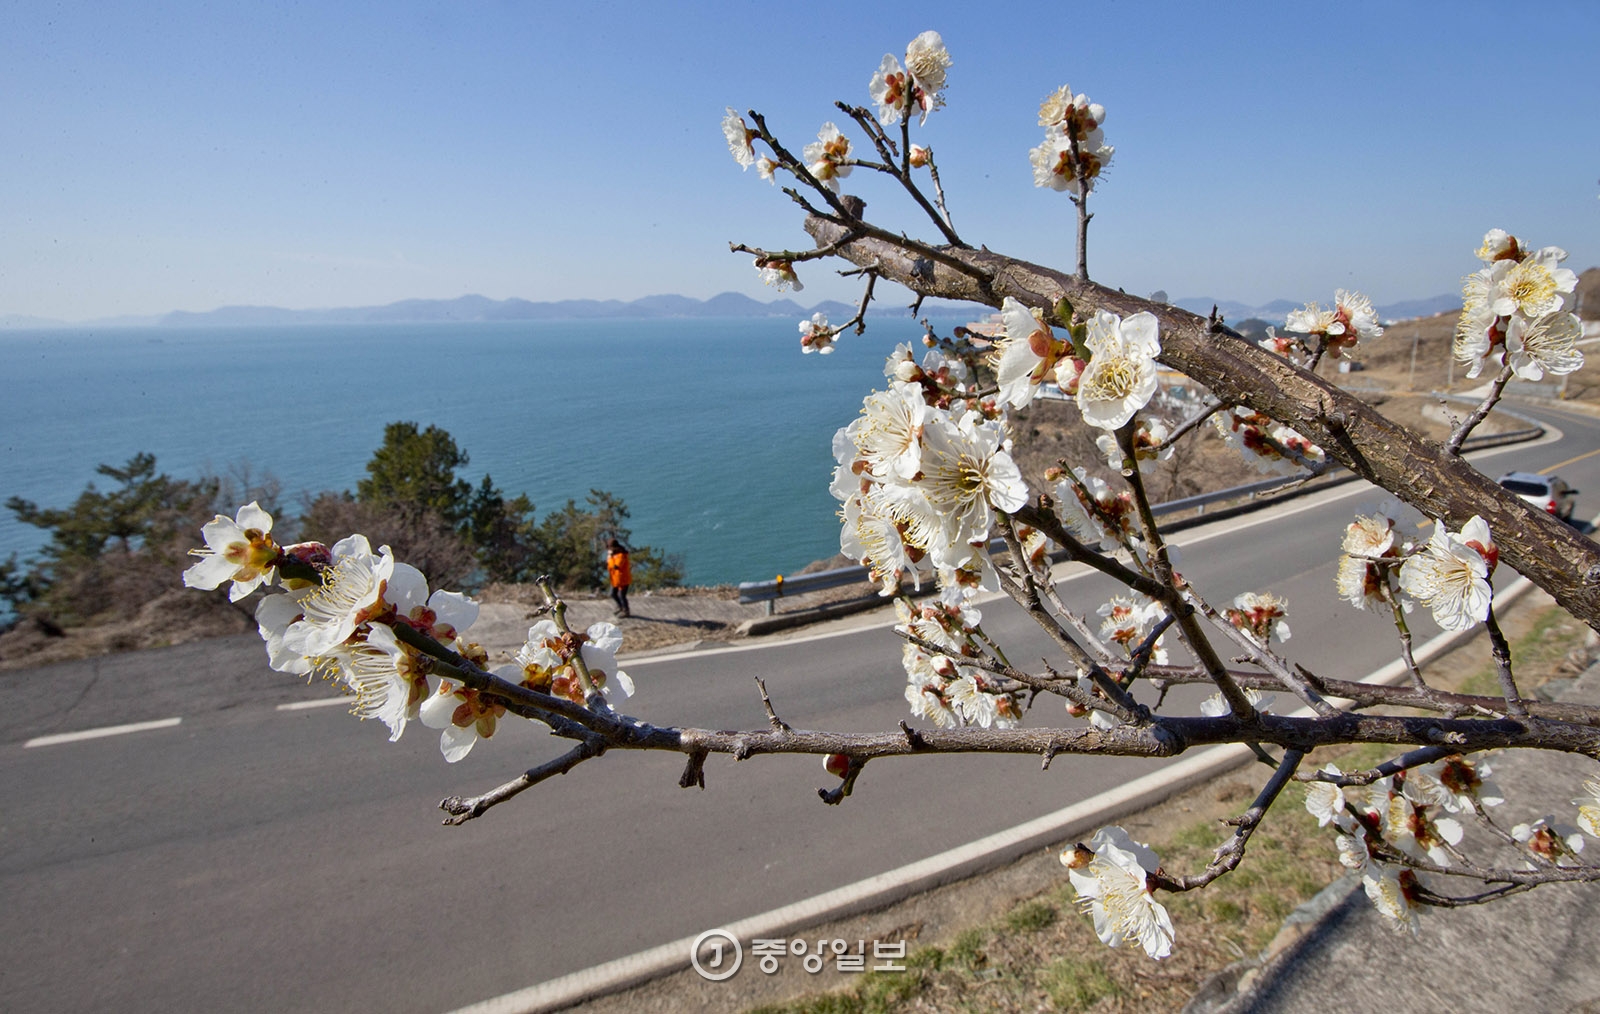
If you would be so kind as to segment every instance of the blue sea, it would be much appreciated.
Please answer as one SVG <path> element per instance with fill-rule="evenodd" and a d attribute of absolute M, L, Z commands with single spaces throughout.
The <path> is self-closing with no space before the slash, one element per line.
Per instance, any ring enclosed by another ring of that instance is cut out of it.
<path fill-rule="evenodd" d="M 20 496 L 48 507 L 68 505 L 92 479 L 100 463 L 121 464 L 138 452 L 155 453 L 159 470 L 180 479 L 224 472 L 239 461 L 282 480 L 286 513 L 297 512 L 300 492 L 354 489 L 388 422 L 403 420 L 443 427 L 471 457 L 458 474 L 476 484 L 486 472 L 507 496 L 526 491 L 542 514 L 599 487 L 625 499 L 635 542 L 684 555 L 686 582 L 708 584 L 767 579 L 838 552 L 837 506 L 827 491 L 832 469 L 830 436 L 857 414 L 864 393 L 883 386 L 882 363 L 897 342 L 917 340 L 922 329 L 910 319 L 873 320 L 865 337 L 846 333 L 829 356 L 801 355 L 795 320 L 764 318 L 271 327 L 0 331 L 7 391 L 0 459 L 0 497 Z M 43 544 L 44 534 L 0 510 L 0 558 L 31 555 Z"/>

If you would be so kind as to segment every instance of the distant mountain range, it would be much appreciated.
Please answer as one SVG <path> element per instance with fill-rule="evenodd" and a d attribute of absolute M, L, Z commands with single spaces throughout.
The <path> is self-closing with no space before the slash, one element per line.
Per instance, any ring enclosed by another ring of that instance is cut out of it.
<path fill-rule="evenodd" d="M 1283 300 L 1277 300 L 1258 306 L 1252 306 L 1238 302 L 1198 297 L 1188 297 L 1172 301 L 1171 304 L 1201 315 L 1209 315 L 1214 304 L 1227 323 L 1236 324 L 1251 318 L 1259 319 L 1281 326 L 1288 312 L 1302 308 L 1304 304 Z M 1462 300 L 1459 294 L 1438 296 L 1426 299 L 1406 301 L 1374 307 L 1380 320 L 1402 320 L 1433 315 L 1462 308 Z"/>
<path fill-rule="evenodd" d="M 704 301 L 679 295 L 654 295 L 630 301 L 589 299 L 534 302 L 518 298 L 495 300 L 477 294 L 446 300 L 411 299 L 380 306 L 301 310 L 259 306 L 229 306 L 206 312 L 177 311 L 153 317 L 118 317 L 75 323 L 22 315 L 0 315 L 0 328 L 187 326 L 271 326 L 324 324 L 411 323 L 622 318 L 725 318 L 784 317 L 798 319 L 820 312 L 837 324 L 854 316 L 855 306 L 830 299 L 806 308 L 789 298 L 763 302 L 729 291 Z M 1177 300 L 1171 304 L 1201 314 L 1208 314 L 1214 303 L 1230 324 L 1254 317 L 1280 323 L 1286 314 L 1302 304 L 1279 300 L 1260 306 L 1195 297 Z M 1442 296 L 1376 307 L 1381 318 L 1398 319 L 1429 315 L 1460 307 L 1460 296 Z M 923 313 L 982 313 L 975 306 L 931 299 L 923 307 Z M 906 308 L 896 304 L 880 304 L 869 312 L 873 316 L 906 316 Z"/>

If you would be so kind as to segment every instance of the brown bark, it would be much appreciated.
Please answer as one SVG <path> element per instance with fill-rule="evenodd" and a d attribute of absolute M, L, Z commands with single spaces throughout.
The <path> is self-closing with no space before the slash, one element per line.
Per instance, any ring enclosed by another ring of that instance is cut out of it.
<path fill-rule="evenodd" d="M 1159 318 L 1163 351 L 1159 360 L 1210 389 L 1218 398 L 1255 409 L 1299 431 L 1355 473 L 1454 529 L 1479 514 L 1496 536 L 1501 558 L 1546 591 L 1573 615 L 1600 632 L 1600 547 L 1559 521 L 1503 491 L 1495 482 L 1437 443 L 1418 436 L 1327 381 L 1201 317 L 1169 305 L 1159 304 L 1056 270 L 981 249 L 949 247 L 926 248 L 883 238 L 881 233 L 839 245 L 837 255 L 923 295 L 968 301 L 998 308 L 1008 295 L 1031 307 L 1053 308 L 1064 297 L 1082 316 L 1103 309 L 1123 316 L 1146 310 Z M 850 228 L 812 214 L 804 226 L 819 246 L 837 243 Z M 861 204 L 849 198 L 851 210 L 860 215 Z M 958 259 L 966 271 L 948 265 Z"/>

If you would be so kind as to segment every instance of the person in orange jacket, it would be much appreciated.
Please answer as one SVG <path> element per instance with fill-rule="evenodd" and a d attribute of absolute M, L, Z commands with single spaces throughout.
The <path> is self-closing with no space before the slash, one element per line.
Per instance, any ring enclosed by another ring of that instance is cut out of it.
<path fill-rule="evenodd" d="M 618 617 L 627 617 L 631 615 L 627 597 L 628 589 L 631 583 L 631 567 L 629 555 L 625 548 L 616 538 L 610 540 L 607 564 L 611 589 L 611 596 L 616 604 Z"/>

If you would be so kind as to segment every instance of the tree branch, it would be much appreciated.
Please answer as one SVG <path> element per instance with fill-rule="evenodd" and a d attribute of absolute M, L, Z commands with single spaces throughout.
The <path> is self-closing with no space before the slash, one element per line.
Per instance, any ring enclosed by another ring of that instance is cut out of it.
<path fill-rule="evenodd" d="M 876 263 L 883 277 L 923 295 L 980 303 L 998 308 L 1007 295 L 1031 306 L 1053 306 L 1064 297 L 1083 315 L 1102 309 L 1125 316 L 1142 310 L 1155 314 L 1161 326 L 1162 361 L 1206 387 L 1220 400 L 1249 406 L 1293 428 L 1359 476 L 1387 490 L 1427 515 L 1456 528 L 1477 514 L 1495 531 L 1530 533 L 1501 547 L 1501 558 L 1540 586 L 1576 617 L 1600 631 L 1600 546 L 1513 496 L 1439 444 L 1421 438 L 1351 394 L 1224 328 L 1211 331 L 1205 318 L 984 249 L 943 250 L 944 258 L 933 261 L 906 244 L 874 235 L 845 244 L 839 254 L 857 264 Z M 843 235 L 839 226 L 815 215 L 804 224 L 816 242 L 829 244 Z M 962 262 L 962 270 L 948 266 L 951 259 Z M 988 280 L 980 285 L 974 271 Z"/>

